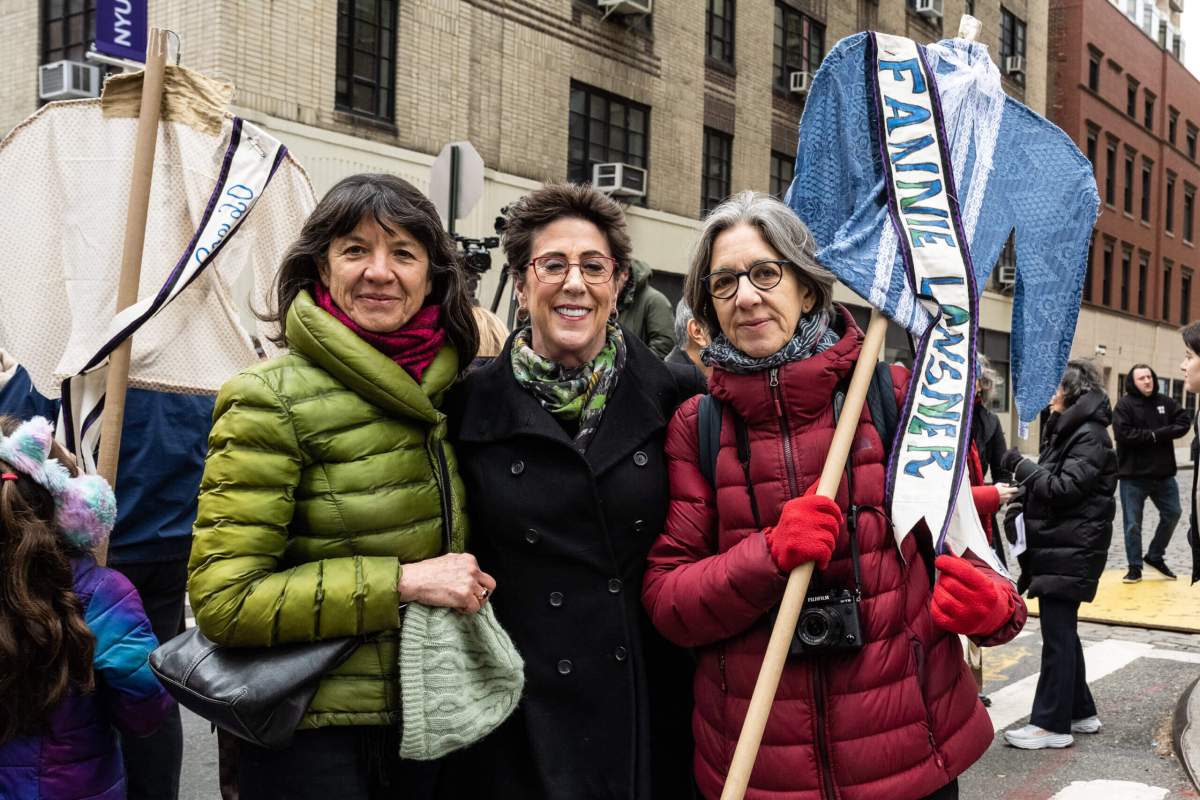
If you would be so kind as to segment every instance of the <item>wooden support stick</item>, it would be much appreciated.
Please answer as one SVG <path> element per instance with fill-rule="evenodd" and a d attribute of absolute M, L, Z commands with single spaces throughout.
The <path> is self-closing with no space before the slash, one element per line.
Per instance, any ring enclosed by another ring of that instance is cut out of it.
<path fill-rule="evenodd" d="M 137 129 L 116 308 L 116 314 L 137 302 L 141 266 L 161 105 L 167 46 L 167 33 L 155 27 L 148 32 L 146 59 Z M 125 340 L 110 356 L 106 382 L 104 409 L 99 446 L 98 472 L 115 488 L 116 482 L 130 363 L 132 337 Z M 100 565 L 106 562 L 108 542 L 104 541 L 97 546 L 96 557 Z"/>
<path fill-rule="evenodd" d="M 791 571 L 721 796 L 722 800 L 743 800 L 782 673 L 813 570 L 811 561 Z M 836 495 L 859 421 L 870 383 L 886 333 L 887 319 L 879 310 L 873 310 L 859 357 L 854 369 L 843 407 L 818 484 L 817 495 L 830 498 Z"/>

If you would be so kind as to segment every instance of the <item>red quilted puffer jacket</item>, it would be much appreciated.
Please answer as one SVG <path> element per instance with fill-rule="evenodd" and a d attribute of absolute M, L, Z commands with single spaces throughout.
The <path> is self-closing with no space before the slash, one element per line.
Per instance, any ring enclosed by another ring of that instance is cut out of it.
<path fill-rule="evenodd" d="M 709 388 L 725 407 L 713 490 L 698 468 L 697 397 L 682 405 L 670 423 L 666 445 L 671 496 L 665 531 L 650 551 L 642 597 L 655 625 L 668 639 L 697 651 L 693 727 L 696 744 L 695 767 L 699 787 L 708 798 L 719 797 L 769 637 L 768 613 L 781 599 L 786 580 L 770 557 L 764 535 L 754 524 L 729 409 L 734 408 L 749 428 L 751 475 L 763 525 L 776 524 L 783 504 L 817 481 L 835 428 L 830 400 L 839 381 L 848 376 L 860 351 L 862 333 L 842 309 L 843 338 L 829 350 L 775 370 L 743 376 L 714 369 Z M 957 636 L 935 628 L 929 609 L 932 591 L 927 557 L 917 548 L 918 537 L 928 553 L 929 534 L 923 528 L 907 538 L 899 552 L 883 511 L 885 474 L 884 447 L 865 409 L 851 453 L 863 584 L 861 615 L 866 645 L 850 654 L 789 657 L 746 796 L 752 800 L 900 800 L 920 798 L 946 785 L 981 756 L 993 739 L 992 723 L 979 700 Z M 1012 584 L 973 558 L 973 563 L 992 577 L 1012 611 L 1009 622 L 981 644 L 998 645 L 1014 637 L 1025 622 L 1026 610 Z M 814 575 L 814 586 L 852 588 L 853 578 L 848 534 L 843 526 L 831 564 Z M 904 368 L 893 368 L 898 402 L 908 379 Z M 844 478 L 837 499 L 844 512 L 848 505 Z"/>

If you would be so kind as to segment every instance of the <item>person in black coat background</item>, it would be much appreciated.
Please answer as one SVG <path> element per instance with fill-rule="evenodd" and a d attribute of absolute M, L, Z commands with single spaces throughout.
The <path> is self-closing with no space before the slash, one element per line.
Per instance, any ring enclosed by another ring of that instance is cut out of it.
<path fill-rule="evenodd" d="M 1006 484 L 1010 482 L 1010 474 L 1000 465 L 1007 446 L 999 418 L 987 407 L 998 382 L 998 375 L 984 355 L 977 354 L 978 372 L 976 383 L 975 403 L 972 415 L 972 440 L 978 452 L 983 473 L 982 478 L 992 484 Z M 993 514 L 991 520 L 991 543 L 1001 563 L 1008 566 L 1003 543 Z"/>
<path fill-rule="evenodd" d="M 1028 750 L 1073 745 L 1073 733 L 1095 733 L 1102 727 L 1086 679 L 1085 663 L 1077 629 L 1079 604 L 1094 599 L 1111 540 L 1115 512 L 1116 456 L 1107 429 L 1113 418 L 1098 370 L 1088 361 L 1071 360 L 1051 404 L 1051 413 L 1043 429 L 1041 453 L 1036 464 L 1012 448 L 1002 458 L 1002 467 L 1012 472 L 1017 483 L 1025 490 L 1024 515 L 1027 549 L 1017 557 L 1022 568 L 1018 588 L 1039 601 L 1043 644 L 1042 663 L 1029 726 L 1005 732 L 1008 743 Z"/>
<path fill-rule="evenodd" d="M 1123 582 L 1135 583 L 1141 580 L 1143 561 L 1171 580 L 1177 577 L 1164 561 L 1165 552 L 1181 514 L 1174 440 L 1187 435 L 1190 421 L 1187 412 L 1173 399 L 1158 391 L 1158 376 L 1147 364 L 1135 364 L 1125 378 L 1124 393 L 1114 408 L 1113 432 L 1116 440 L 1120 497 L 1122 506 L 1124 538 L 1128 570 Z M 1159 512 L 1159 521 L 1153 538 L 1143 560 L 1141 527 L 1144 505 L 1147 498 L 1151 500 Z"/>
<path fill-rule="evenodd" d="M 526 688 L 518 709 L 499 729 L 472 747 L 451 755 L 442 765 L 437 793 L 443 798 L 548 798 L 553 800 L 683 798 L 692 796 L 691 661 L 688 653 L 665 642 L 652 627 L 639 599 L 647 551 L 664 526 L 669 487 L 663 445 L 667 424 L 679 403 L 706 388 L 696 370 L 663 364 L 642 342 L 609 320 L 629 265 L 629 240 L 620 206 L 588 186 L 548 186 L 512 205 L 503 241 L 521 306 L 528 311 L 530 327 L 516 330 L 497 359 L 469 375 L 449 396 L 446 408 L 467 494 L 472 530 L 471 550 L 502 587 L 490 601 L 525 661 Z M 584 413 L 568 413 L 573 400 Z"/>

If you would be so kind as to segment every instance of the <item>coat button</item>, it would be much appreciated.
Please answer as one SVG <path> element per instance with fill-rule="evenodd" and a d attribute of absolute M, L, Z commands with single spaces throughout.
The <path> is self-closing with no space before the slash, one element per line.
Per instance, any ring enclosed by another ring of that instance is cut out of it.
<path fill-rule="evenodd" d="M 628 653 L 627 649 L 623 646 L 617 646 L 614 651 L 614 657 L 618 662 L 622 662 L 626 660 Z"/>
<path fill-rule="evenodd" d="M 525 541 L 529 544 L 535 544 L 540 540 L 540 535 L 538 531 L 531 528 L 526 531 L 525 536 Z"/>
<path fill-rule="evenodd" d="M 564 595 L 560 592 L 556 591 L 549 594 L 549 604 L 553 607 L 557 608 L 562 606 L 564 598 Z"/>
<path fill-rule="evenodd" d="M 563 659 L 558 662 L 557 667 L 559 674 L 565 676 L 571 674 L 573 667 L 572 662 L 568 659 Z"/>
<path fill-rule="evenodd" d="M 638 450 L 633 457 L 634 463 L 639 467 L 645 467 L 649 460 L 646 452 Z"/>
<path fill-rule="evenodd" d="M 645 532 L 645 521 L 640 519 L 634 522 L 634 529 L 635 533 L 640 534 Z"/>
<path fill-rule="evenodd" d="M 519 460 L 515 460 L 511 465 L 510 469 L 511 473 L 515 476 L 519 476 L 524 472 L 525 468 L 523 461 Z"/>
<path fill-rule="evenodd" d="M 621 592 L 622 588 L 622 581 L 618 578 L 613 578 L 608 581 L 608 591 L 613 594 L 617 594 Z"/>

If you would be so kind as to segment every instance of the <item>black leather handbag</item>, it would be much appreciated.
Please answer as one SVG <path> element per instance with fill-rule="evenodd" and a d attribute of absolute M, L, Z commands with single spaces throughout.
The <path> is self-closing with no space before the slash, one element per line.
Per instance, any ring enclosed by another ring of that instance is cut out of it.
<path fill-rule="evenodd" d="M 288 746 L 324 675 L 342 663 L 364 641 L 359 637 L 345 637 L 315 642 L 261 647 L 224 647 L 210 641 L 195 627 L 159 646 L 149 657 L 150 666 L 165 688 L 180 704 L 217 726 L 246 741 L 265 748 L 282 749 Z"/>

